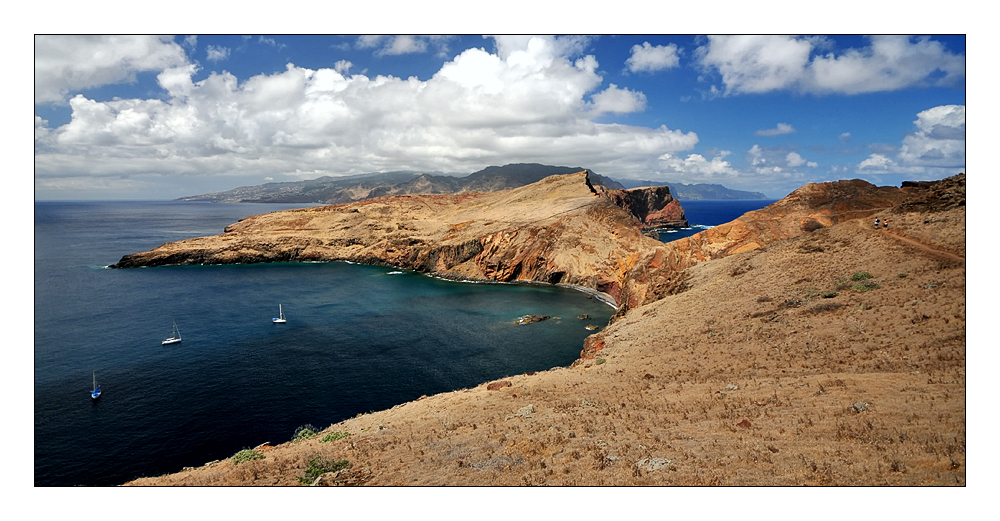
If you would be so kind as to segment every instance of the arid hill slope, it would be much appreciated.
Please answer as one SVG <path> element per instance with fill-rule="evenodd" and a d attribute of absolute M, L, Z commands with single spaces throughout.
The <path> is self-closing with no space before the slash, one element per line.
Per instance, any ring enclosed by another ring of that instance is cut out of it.
<path fill-rule="evenodd" d="M 225 460 L 170 475 L 133 481 L 132 485 L 294 485 L 301 484 L 446 485 L 964 485 L 966 460 L 965 357 L 965 175 L 926 186 L 883 190 L 864 183 L 808 185 L 777 205 L 686 240 L 664 245 L 646 242 L 614 263 L 623 286 L 622 312 L 614 323 L 588 340 L 574 365 L 429 397 L 334 424 L 315 438 L 256 449 L 262 459 L 237 463 Z M 347 468 L 304 478 L 318 459 L 347 462 Z M 874 213 L 891 220 L 889 229 L 872 228 Z"/>

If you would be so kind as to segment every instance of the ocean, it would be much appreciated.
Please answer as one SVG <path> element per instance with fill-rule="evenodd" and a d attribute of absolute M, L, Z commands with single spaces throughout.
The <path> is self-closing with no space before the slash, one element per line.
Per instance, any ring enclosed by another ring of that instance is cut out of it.
<path fill-rule="evenodd" d="M 158 201 L 154 202 L 35 202 L 34 317 L 34 485 L 39 486 L 108 486 L 229 457 L 244 448 L 290 440 L 296 428 L 307 423 L 322 428 L 361 413 L 385 409 L 426 395 L 466 388 L 511 375 L 569 365 L 579 356 L 589 323 L 603 327 L 615 310 L 581 292 L 546 285 L 478 284 L 447 281 L 403 270 L 346 263 L 293 263 L 226 266 L 181 266 L 118 270 L 106 269 L 124 254 L 147 250 L 169 241 L 221 233 L 225 226 L 250 215 L 304 206 L 293 204 L 224 204 Z M 743 214 L 747 202 L 683 202 L 693 229 L 721 223 L 721 204 Z M 529 313 L 561 318 L 515 326 L 515 318 Z M 175 322 L 183 339 L 179 344 L 161 346 Z M 90 398 L 93 374 L 104 393 L 96 403 Z M 273 324 L 280 303 L 288 323 Z M 755 210 L 769 202 L 749 201 Z"/>
<path fill-rule="evenodd" d="M 669 242 L 691 236 L 712 227 L 732 221 L 747 212 L 763 208 L 777 200 L 681 200 L 680 203 L 685 211 L 685 215 L 689 222 L 689 227 L 680 229 L 662 229 L 657 231 L 662 242 Z"/>

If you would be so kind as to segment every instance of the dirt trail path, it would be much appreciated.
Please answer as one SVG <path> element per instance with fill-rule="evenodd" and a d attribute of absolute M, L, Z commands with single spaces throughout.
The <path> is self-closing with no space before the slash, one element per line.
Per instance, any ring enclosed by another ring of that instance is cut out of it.
<path fill-rule="evenodd" d="M 891 231 L 886 230 L 882 230 L 882 232 L 921 251 L 933 256 L 938 257 L 945 258 L 949 260 L 960 262 L 965 262 L 965 258 L 961 256 L 946 251 L 933 248 L 913 239 L 899 235 Z"/>

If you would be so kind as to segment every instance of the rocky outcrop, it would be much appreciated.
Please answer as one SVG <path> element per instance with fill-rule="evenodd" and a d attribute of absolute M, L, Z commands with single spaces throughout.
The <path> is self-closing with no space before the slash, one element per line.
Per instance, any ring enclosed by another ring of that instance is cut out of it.
<path fill-rule="evenodd" d="M 655 186 L 625 190 L 609 190 L 602 187 L 597 187 L 596 191 L 633 215 L 644 228 L 679 228 L 688 226 L 683 209 L 678 201 L 672 197 L 668 186 Z"/>
<path fill-rule="evenodd" d="M 908 181 L 902 182 L 902 189 L 911 195 L 908 199 L 893 209 L 893 213 L 899 214 L 912 211 L 921 211 L 940 212 L 958 208 L 965 206 L 965 174 L 961 173 L 940 181 L 922 181 L 916 182 Z"/>
<path fill-rule="evenodd" d="M 661 209 L 657 211 L 649 213 L 646 217 L 644 223 L 648 228 L 683 228 L 688 226 L 688 220 L 686 219 L 684 211 L 678 199 L 672 199 Z"/>

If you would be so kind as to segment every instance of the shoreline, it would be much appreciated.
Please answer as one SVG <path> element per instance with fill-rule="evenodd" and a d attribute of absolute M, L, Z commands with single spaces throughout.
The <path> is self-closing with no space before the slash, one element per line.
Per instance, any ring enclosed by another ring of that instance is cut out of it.
<path fill-rule="evenodd" d="M 588 287 L 584 286 L 560 283 L 554 285 L 554 286 L 567 288 L 582 292 L 592 296 L 611 307 L 617 311 L 619 308 L 615 300 L 610 295 Z"/>

